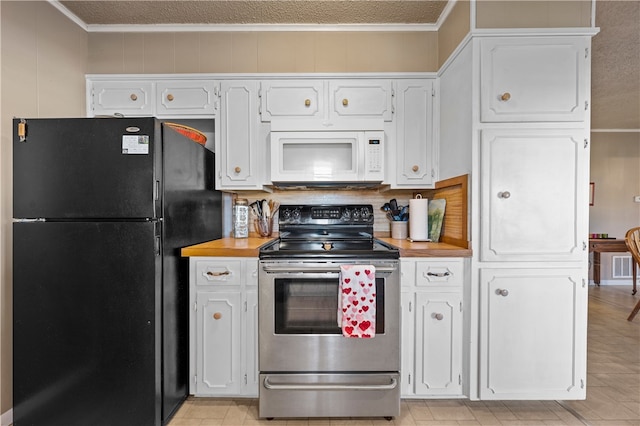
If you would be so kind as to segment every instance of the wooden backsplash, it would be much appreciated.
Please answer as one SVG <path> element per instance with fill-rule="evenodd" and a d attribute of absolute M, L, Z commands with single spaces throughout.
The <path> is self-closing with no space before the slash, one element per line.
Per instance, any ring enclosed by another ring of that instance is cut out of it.
<path fill-rule="evenodd" d="M 469 244 L 467 236 L 468 211 L 467 190 L 468 175 L 458 177 L 437 182 L 435 189 L 415 190 L 390 190 L 378 189 L 340 190 L 336 189 L 284 190 L 275 190 L 271 193 L 260 191 L 239 191 L 236 197 L 248 199 L 249 203 L 262 199 L 272 199 L 283 204 L 371 204 L 374 208 L 374 233 L 390 235 L 390 223 L 381 207 L 391 199 L 395 198 L 400 206 L 409 205 L 409 200 L 419 193 L 426 199 L 443 198 L 447 200 L 444 220 L 441 241 L 467 248 Z"/>

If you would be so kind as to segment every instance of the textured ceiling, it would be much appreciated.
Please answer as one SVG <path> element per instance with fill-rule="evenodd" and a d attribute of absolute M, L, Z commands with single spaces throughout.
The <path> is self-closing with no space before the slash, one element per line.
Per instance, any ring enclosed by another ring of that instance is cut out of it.
<path fill-rule="evenodd" d="M 167 1 L 135 0 L 123 1 L 90 0 L 86 1 L 60 1 L 61 4 L 87 24 L 307 24 L 435 24 L 445 5 L 446 1 L 422 0 L 389 1 L 385 0 L 328 0 L 324 1 L 308 0 L 269 0 L 247 1 L 225 0 Z M 596 24 L 602 31 L 593 38 L 592 53 L 592 129 L 640 129 L 640 0 L 596 0 Z"/>
<path fill-rule="evenodd" d="M 600 27 L 600 32 L 592 39 L 592 124 L 593 129 L 640 129 L 640 1 L 598 1 L 596 9 L 596 26 Z"/>
<path fill-rule="evenodd" d="M 284 0 L 238 1 L 234 0 L 159 1 L 139 0 L 137 1 L 60 1 L 63 5 L 87 24 L 271 24 L 339 24 L 404 23 L 419 24 L 436 22 L 447 2 L 430 0 L 394 1 L 381 0 L 369 1 L 353 0 L 349 1 L 327 0 L 323 1 L 309 0 Z"/>

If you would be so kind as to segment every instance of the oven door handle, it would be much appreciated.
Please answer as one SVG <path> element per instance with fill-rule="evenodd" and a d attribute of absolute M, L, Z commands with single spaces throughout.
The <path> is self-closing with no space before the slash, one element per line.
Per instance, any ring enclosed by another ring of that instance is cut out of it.
<path fill-rule="evenodd" d="M 269 382 L 269 376 L 266 376 L 263 382 L 266 389 L 277 390 L 391 390 L 397 388 L 397 380 L 394 378 L 390 378 L 390 383 L 386 384 L 372 385 L 348 384 L 304 384 L 300 383 L 294 384 L 274 384 Z"/>
<path fill-rule="evenodd" d="M 323 266 L 319 267 L 309 266 L 298 266 L 294 265 L 282 266 L 270 266 L 264 265 L 263 268 L 264 271 L 270 273 L 340 273 L 340 267 L 333 267 Z M 376 267 L 376 273 L 392 273 L 396 271 L 398 267 Z"/>

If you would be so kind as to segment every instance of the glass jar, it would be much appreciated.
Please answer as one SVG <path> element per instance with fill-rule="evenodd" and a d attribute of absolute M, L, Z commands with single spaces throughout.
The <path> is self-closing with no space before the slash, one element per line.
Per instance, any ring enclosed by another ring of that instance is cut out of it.
<path fill-rule="evenodd" d="M 249 234 L 249 208 L 247 199 L 236 199 L 234 203 L 233 210 L 233 234 L 234 238 L 248 238 Z"/>

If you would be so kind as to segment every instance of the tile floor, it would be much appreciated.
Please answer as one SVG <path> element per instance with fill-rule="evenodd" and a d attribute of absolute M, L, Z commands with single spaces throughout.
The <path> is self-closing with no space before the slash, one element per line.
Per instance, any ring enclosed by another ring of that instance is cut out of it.
<path fill-rule="evenodd" d="M 460 425 L 581 425 L 640 426 L 640 315 L 631 323 L 625 320 L 640 294 L 632 297 L 629 286 L 591 286 L 589 293 L 588 359 L 587 399 L 583 401 L 496 401 L 438 400 L 403 400 L 401 404 L 401 415 L 391 421 L 380 419 L 299 419 L 266 421 L 258 419 L 257 399 L 188 398 L 168 426 L 259 425 L 281 426 L 300 425 L 432 425 L 437 426 Z"/>

